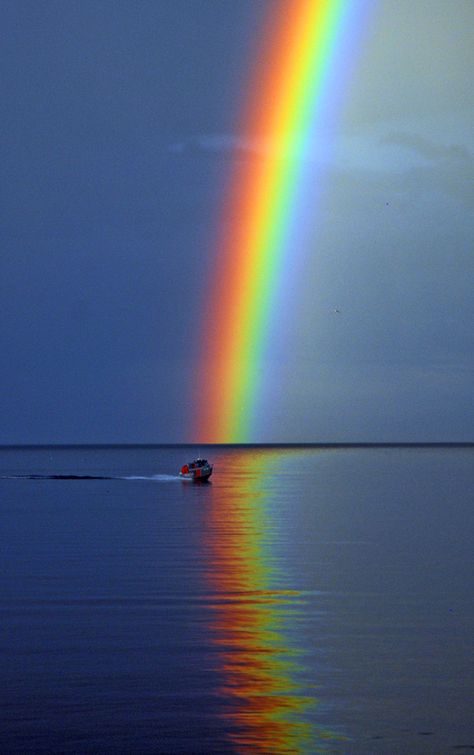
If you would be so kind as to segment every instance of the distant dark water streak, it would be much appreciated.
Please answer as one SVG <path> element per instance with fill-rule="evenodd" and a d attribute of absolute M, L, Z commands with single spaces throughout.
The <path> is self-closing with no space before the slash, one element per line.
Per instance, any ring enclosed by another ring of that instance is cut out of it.
<path fill-rule="evenodd" d="M 131 481 L 144 480 L 158 482 L 168 481 L 173 480 L 180 481 L 179 475 L 156 475 L 142 476 L 138 475 L 134 476 L 102 475 L 91 475 L 83 474 L 79 475 L 73 474 L 28 474 L 26 475 L 0 475 L 0 479 L 23 480 L 33 480 L 37 481 L 44 480 L 60 480 L 65 481 L 88 480 L 116 480 Z"/>

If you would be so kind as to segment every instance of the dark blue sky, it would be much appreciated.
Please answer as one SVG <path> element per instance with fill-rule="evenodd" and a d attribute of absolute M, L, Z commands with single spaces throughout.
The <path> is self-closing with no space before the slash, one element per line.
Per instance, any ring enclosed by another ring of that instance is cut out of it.
<path fill-rule="evenodd" d="M 164 0 L 133 2 L 1 0 L 0 8 L 2 91 L 2 175 L 0 369 L 0 442 L 178 442 L 186 439 L 192 384 L 199 352 L 200 317 L 212 263 L 217 212 L 237 135 L 236 124 L 252 53 L 268 3 L 251 0 Z M 473 440 L 473 158 L 472 43 L 473 3 L 412 2 L 380 2 L 352 84 L 327 183 L 318 254 L 309 263 L 293 317 L 292 352 L 270 356 L 268 403 L 279 402 L 262 440 Z M 333 306 L 341 308 L 341 318 L 332 317 Z"/>
<path fill-rule="evenodd" d="M 199 319 L 201 293 L 208 277 L 206 250 L 227 156 L 217 157 L 191 146 L 181 149 L 197 135 L 232 131 L 248 46 L 258 15 L 252 2 L 216 2 L 40 2 L 15 2 L 1 4 L 2 130 L 2 245 L 1 386 L 2 441 L 177 440 L 184 431 L 192 363 L 198 347 L 195 325 Z"/>

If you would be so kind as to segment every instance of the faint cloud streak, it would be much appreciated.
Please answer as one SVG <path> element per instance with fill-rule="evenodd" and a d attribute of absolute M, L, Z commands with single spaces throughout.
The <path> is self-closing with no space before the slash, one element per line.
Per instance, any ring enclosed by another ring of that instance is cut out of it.
<path fill-rule="evenodd" d="M 472 163 L 472 155 L 466 147 L 454 144 L 449 146 L 438 144 L 419 135 L 403 132 L 394 132 L 385 137 L 382 141 L 383 144 L 391 145 L 405 148 L 429 160 L 436 161 L 443 161 L 460 164 L 467 163 Z"/>

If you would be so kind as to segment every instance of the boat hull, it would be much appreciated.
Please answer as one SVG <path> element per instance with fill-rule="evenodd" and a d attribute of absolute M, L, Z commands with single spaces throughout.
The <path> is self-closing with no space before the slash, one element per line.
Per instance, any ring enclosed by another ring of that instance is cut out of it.
<path fill-rule="evenodd" d="M 207 460 L 200 457 L 183 465 L 180 470 L 179 475 L 183 480 L 187 480 L 195 482 L 206 482 L 212 474 L 213 468 L 212 464 L 210 464 Z"/>
<path fill-rule="evenodd" d="M 212 474 L 212 467 L 204 468 L 192 470 L 184 473 L 180 471 L 179 475 L 181 479 L 190 481 L 195 482 L 207 482 Z"/>

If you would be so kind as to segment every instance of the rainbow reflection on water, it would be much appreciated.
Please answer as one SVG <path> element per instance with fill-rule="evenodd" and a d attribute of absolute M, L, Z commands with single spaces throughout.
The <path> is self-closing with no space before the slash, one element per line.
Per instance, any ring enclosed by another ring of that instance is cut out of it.
<path fill-rule="evenodd" d="M 213 485 L 206 503 L 205 548 L 207 555 L 206 580 L 211 596 L 211 627 L 212 641 L 218 649 L 222 685 L 219 691 L 225 701 L 224 711 L 233 745 L 238 752 L 278 753 L 334 752 L 342 737 L 318 724 L 317 670 L 314 663 L 316 638 L 304 636 L 307 596 L 295 586 L 296 579 L 285 558 L 289 533 L 278 513 L 278 477 L 284 474 L 284 466 L 291 462 L 291 453 L 268 449 L 251 451 L 233 451 L 219 460 L 219 485 Z"/>

